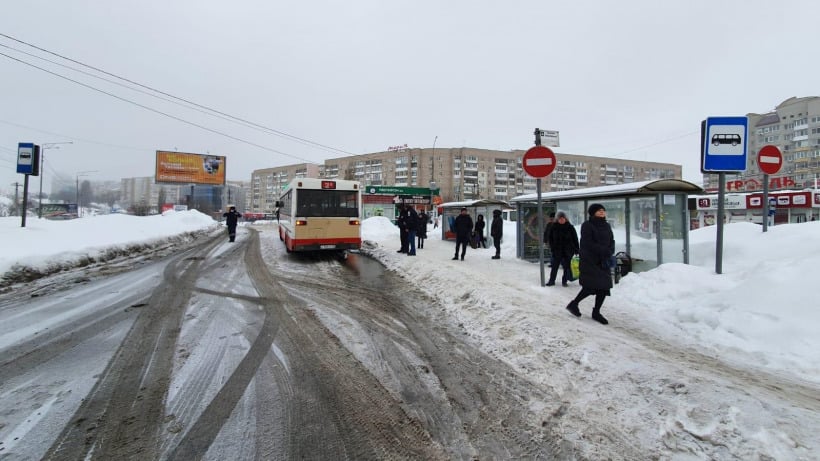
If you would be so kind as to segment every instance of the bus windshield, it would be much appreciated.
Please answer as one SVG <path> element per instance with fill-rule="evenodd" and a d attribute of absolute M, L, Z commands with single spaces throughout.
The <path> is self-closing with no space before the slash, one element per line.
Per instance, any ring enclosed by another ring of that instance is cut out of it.
<path fill-rule="evenodd" d="M 359 212 L 357 205 L 357 191 L 327 190 L 321 190 L 301 189 L 299 192 L 296 215 L 303 217 L 359 217 Z"/>

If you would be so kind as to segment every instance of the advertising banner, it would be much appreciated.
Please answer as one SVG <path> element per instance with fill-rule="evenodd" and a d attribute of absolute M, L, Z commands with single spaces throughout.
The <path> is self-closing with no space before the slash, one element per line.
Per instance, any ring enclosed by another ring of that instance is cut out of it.
<path fill-rule="evenodd" d="M 162 151 L 156 151 L 156 167 L 155 182 L 160 183 L 191 184 L 218 185 L 224 185 L 226 180 L 226 156 L 220 156 Z"/>

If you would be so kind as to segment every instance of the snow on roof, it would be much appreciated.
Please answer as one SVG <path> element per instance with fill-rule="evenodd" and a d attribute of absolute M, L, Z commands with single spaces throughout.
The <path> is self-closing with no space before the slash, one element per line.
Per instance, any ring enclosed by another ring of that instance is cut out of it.
<path fill-rule="evenodd" d="M 496 205 L 501 206 L 510 207 L 508 202 L 502 200 L 488 199 L 481 199 L 477 200 L 471 200 L 465 201 L 449 202 L 443 203 L 439 206 L 443 208 L 473 207 L 486 206 L 494 206 Z"/>
<path fill-rule="evenodd" d="M 660 179 L 637 182 L 594 187 L 579 189 L 541 193 L 542 200 L 558 201 L 592 197 L 617 196 L 642 195 L 651 195 L 660 192 L 685 192 L 699 194 L 705 191 L 699 186 L 690 182 L 678 179 Z M 513 197 L 510 202 L 524 202 L 537 200 L 537 193 Z"/>

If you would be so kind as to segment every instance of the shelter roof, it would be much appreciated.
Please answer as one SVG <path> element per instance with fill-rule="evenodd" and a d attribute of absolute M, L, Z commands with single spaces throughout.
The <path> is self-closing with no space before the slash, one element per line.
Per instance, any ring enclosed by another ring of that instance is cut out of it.
<path fill-rule="evenodd" d="M 488 199 L 480 199 L 478 200 L 474 200 L 453 202 L 449 202 L 443 203 L 438 206 L 445 208 L 459 208 L 464 207 L 469 208 L 473 207 L 490 206 L 502 206 L 507 208 L 511 208 L 508 202 L 502 200 Z"/>
<path fill-rule="evenodd" d="M 629 196 L 652 195 L 665 192 L 685 192 L 691 194 L 701 194 L 705 192 L 702 187 L 690 182 L 678 179 L 660 179 L 645 181 L 570 190 L 541 193 L 543 201 L 557 201 L 587 198 L 618 196 Z M 528 202 L 537 200 L 537 193 L 513 197 L 510 202 Z"/>

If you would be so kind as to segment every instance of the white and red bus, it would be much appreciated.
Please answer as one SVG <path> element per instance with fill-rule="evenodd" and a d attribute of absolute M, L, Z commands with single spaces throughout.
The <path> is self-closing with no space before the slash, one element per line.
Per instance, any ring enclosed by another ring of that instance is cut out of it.
<path fill-rule="evenodd" d="M 361 187 L 359 181 L 300 178 L 292 181 L 285 189 L 276 205 L 279 209 L 279 237 L 285 244 L 288 252 L 297 251 L 342 250 L 361 249 L 361 226 L 360 215 L 362 208 Z"/>

